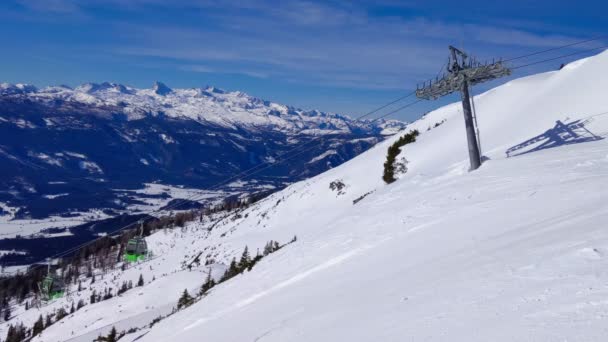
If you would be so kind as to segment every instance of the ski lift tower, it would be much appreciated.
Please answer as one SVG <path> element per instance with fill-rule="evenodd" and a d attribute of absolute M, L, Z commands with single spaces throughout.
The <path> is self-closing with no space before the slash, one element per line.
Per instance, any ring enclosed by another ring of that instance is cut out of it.
<path fill-rule="evenodd" d="M 464 118 L 467 137 L 470 163 L 470 171 L 477 169 L 481 164 L 481 157 L 478 139 L 475 129 L 474 115 L 471 109 L 471 102 L 469 92 L 469 86 L 496 79 L 511 74 L 511 70 L 503 65 L 502 61 L 481 64 L 462 51 L 450 45 L 450 56 L 447 69 L 448 73 L 443 75 L 443 77 L 432 80 L 428 84 L 424 83 L 421 87 L 417 85 L 416 95 L 419 99 L 434 100 L 457 91 L 461 91 Z"/>

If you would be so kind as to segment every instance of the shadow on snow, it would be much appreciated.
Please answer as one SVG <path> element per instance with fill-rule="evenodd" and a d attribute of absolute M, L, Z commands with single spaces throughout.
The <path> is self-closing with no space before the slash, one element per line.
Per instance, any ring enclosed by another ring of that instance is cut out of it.
<path fill-rule="evenodd" d="M 603 137 L 594 134 L 585 127 L 591 120 L 579 120 L 568 123 L 564 123 L 557 119 L 554 127 L 539 135 L 509 148 L 505 152 L 507 157 L 511 157 L 565 145 L 596 141 L 604 139 Z"/>

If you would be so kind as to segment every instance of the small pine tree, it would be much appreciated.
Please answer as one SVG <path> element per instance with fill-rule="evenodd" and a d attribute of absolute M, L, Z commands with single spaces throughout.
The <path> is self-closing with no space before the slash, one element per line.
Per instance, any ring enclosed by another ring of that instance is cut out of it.
<path fill-rule="evenodd" d="M 56 317 L 56 321 L 58 321 L 67 316 L 67 313 L 65 309 L 64 308 L 60 308 L 57 310 Z"/>
<path fill-rule="evenodd" d="M 188 292 L 187 289 L 185 289 L 178 301 L 177 307 L 179 311 L 179 309 L 187 307 L 193 303 L 193 299 Z"/>
<path fill-rule="evenodd" d="M 83 300 L 81 299 L 80 299 L 77 304 L 76 310 L 78 310 L 85 306 L 85 304 Z"/>
<path fill-rule="evenodd" d="M 70 314 L 72 314 L 76 311 L 75 309 L 74 302 L 71 303 Z"/>
<path fill-rule="evenodd" d="M 268 242 L 267 242 L 265 246 L 263 251 L 263 255 L 266 256 L 272 253 L 272 249 L 273 245 L 272 244 L 272 240 Z"/>
<path fill-rule="evenodd" d="M 235 257 L 233 258 L 228 269 L 226 271 L 223 277 L 222 278 L 223 281 L 231 278 L 238 274 L 238 268 Z"/>
<path fill-rule="evenodd" d="M 140 287 L 144 285 L 144 281 L 143 276 L 144 275 L 140 274 L 137 284 L 138 287 Z"/>
<path fill-rule="evenodd" d="M 388 148 L 386 161 L 384 164 L 384 168 L 383 179 L 388 185 L 396 180 L 395 175 L 395 161 L 397 157 L 401 151 L 401 147 L 407 144 L 415 142 L 416 138 L 419 134 L 419 130 L 413 130 L 401 137 L 394 143 Z M 399 167 L 403 169 L 403 165 Z M 405 172 L 407 169 L 405 167 Z"/>
<path fill-rule="evenodd" d="M 51 315 L 49 314 L 47 314 L 45 322 L 45 328 L 46 328 L 52 325 L 53 324 Z"/>
<path fill-rule="evenodd" d="M 125 281 L 123 281 L 123 282 L 117 293 L 119 295 L 127 291 L 128 291 L 129 287 L 128 289 L 128 283 Z"/>
<path fill-rule="evenodd" d="M 7 332 L 7 334 L 5 342 L 15 342 L 15 328 L 13 325 L 9 325 Z"/>
<path fill-rule="evenodd" d="M 19 324 L 14 326 L 10 325 L 7 332 L 6 342 L 20 342 L 26 339 L 26 330 L 23 324 L 19 322 Z"/>
<path fill-rule="evenodd" d="M 44 329 L 44 322 L 41 314 L 38 319 L 34 324 L 32 328 L 32 335 L 35 336 L 41 333 Z"/>
<path fill-rule="evenodd" d="M 105 341 L 108 342 L 117 342 L 117 332 L 115 327 L 113 326 L 110 332 L 106 338 Z"/>
<path fill-rule="evenodd" d="M 7 306 L 4 311 L 4 313 L 3 317 L 5 321 L 6 321 L 10 320 L 11 316 L 11 311 L 10 306 Z"/>
<path fill-rule="evenodd" d="M 251 263 L 251 259 L 249 254 L 248 247 L 246 246 L 243 252 L 240 260 L 237 267 L 238 267 L 239 271 L 242 271 L 249 267 L 250 263 Z"/>
<path fill-rule="evenodd" d="M 215 281 L 211 275 L 211 271 L 209 271 L 205 282 L 202 286 L 200 291 L 200 295 L 204 295 L 206 293 L 212 288 L 215 286 Z"/>
<path fill-rule="evenodd" d="M 90 303 L 92 304 L 96 303 L 96 301 L 97 295 L 96 297 L 96 292 L 94 289 L 90 297 Z"/>

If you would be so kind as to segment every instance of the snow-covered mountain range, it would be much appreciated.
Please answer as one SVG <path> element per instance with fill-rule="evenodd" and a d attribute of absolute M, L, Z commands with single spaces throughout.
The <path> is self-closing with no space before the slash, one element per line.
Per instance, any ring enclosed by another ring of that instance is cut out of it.
<path fill-rule="evenodd" d="M 245 209 L 213 215 L 186 225 L 183 229 L 159 230 L 146 239 L 155 256 L 121 271 L 120 264 L 105 273 L 97 269 L 96 281 L 81 275 L 80 285 L 70 284 L 69 295 L 42 307 L 25 309 L 23 303 L 11 302 L 13 318 L 0 325 L 0 333 L 5 333 L 9 325 L 21 322 L 30 328 L 40 316 L 51 315 L 52 323 L 32 342 L 87 341 L 110 334 L 113 326 L 126 342 L 273 341 L 603 341 L 606 337 L 608 281 L 608 187 L 608 100 L 605 95 L 608 79 L 601 77 L 608 69 L 608 52 L 571 63 L 559 70 L 514 80 L 475 97 L 485 163 L 480 169 L 468 173 L 468 155 L 460 102 L 445 106 L 408 125 L 404 132 L 379 144 L 354 159 L 314 177 L 291 185 Z M 270 241 L 287 242 L 297 240 L 264 257 L 253 268 L 218 284 L 188 307 L 174 310 L 184 289 L 195 295 L 209 275 L 218 281 L 234 257 L 238 259 L 246 245 L 253 256 Z M 403 147 L 399 158 L 406 159 L 407 171 L 389 186 L 381 180 L 388 147 L 404 133 L 414 129 L 421 131 L 416 141 Z M 121 283 L 136 282 L 143 273 L 144 284 L 101 302 L 89 303 L 90 294 L 119 288 Z M 81 299 L 85 306 L 53 323 L 53 317 L 62 307 L 65 311 Z M 189 263 L 198 255 L 208 262 Z"/>
<path fill-rule="evenodd" d="M 193 89 L 172 89 L 158 81 L 151 89 L 139 89 L 108 82 L 99 84 L 89 83 L 73 88 L 56 86 L 39 89 L 31 85 L 2 83 L 0 87 L 0 232 L 5 237 L 34 234 L 42 229 L 74 226 L 91 219 L 160 208 L 180 195 L 189 195 L 213 186 L 254 167 L 272 164 L 283 154 L 301 145 L 305 145 L 300 158 L 257 172 L 255 176 L 234 180 L 213 189 L 212 196 L 202 194 L 201 201 L 277 188 L 317 174 L 348 160 L 404 127 L 404 123 L 392 120 L 355 120 L 343 115 L 303 110 L 259 99 L 240 92 L 229 92 L 212 87 Z"/>
<path fill-rule="evenodd" d="M 372 132 L 388 135 L 393 134 L 404 126 L 401 122 L 393 120 L 353 120 L 346 116 L 314 110 L 307 111 L 253 97 L 240 91 L 230 92 L 214 87 L 183 89 L 172 89 L 160 82 L 156 82 L 151 89 L 139 89 L 115 83 L 104 82 L 100 84 L 94 83 L 83 84 L 73 89 L 67 86 L 53 86 L 39 89 L 32 85 L 0 83 L 0 96 L 25 96 L 28 100 L 49 104 L 67 103 L 84 104 L 99 108 L 113 108 L 124 116 L 125 120 L 137 120 L 152 116 L 166 116 L 172 118 L 187 118 L 203 124 L 212 124 L 226 128 L 269 129 L 286 133 L 318 135 L 323 134 L 346 134 L 362 132 Z M 110 118 L 117 113 L 102 110 L 98 115 L 105 115 Z"/>

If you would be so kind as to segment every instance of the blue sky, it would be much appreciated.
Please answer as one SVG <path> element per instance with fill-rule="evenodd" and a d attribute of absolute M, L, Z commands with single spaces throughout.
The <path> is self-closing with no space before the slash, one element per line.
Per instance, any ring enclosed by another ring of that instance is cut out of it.
<path fill-rule="evenodd" d="M 308 109 L 314 108 L 357 116 L 412 90 L 416 83 L 435 76 L 447 59 L 447 45 L 454 44 L 481 58 L 511 57 L 608 34 L 605 16 L 608 6 L 601 1 L 433 1 L 398 1 L 394 0 L 360 1 L 245 0 L 237 1 L 213 0 L 3 0 L 0 5 L 0 45 L 0 82 L 31 83 L 40 86 L 59 84 L 77 85 L 86 82 L 112 81 L 138 87 L 150 87 L 156 79 L 172 87 L 197 87 L 212 85 L 231 90 L 241 90 L 262 98 Z M 515 61 L 514 65 L 607 44 L 608 40 L 602 40 L 530 59 Z M 440 102 L 420 104 L 394 116 L 400 119 L 410 119 L 455 97 Z M 558 68 L 562 60 L 518 70 L 515 76 Z"/>

